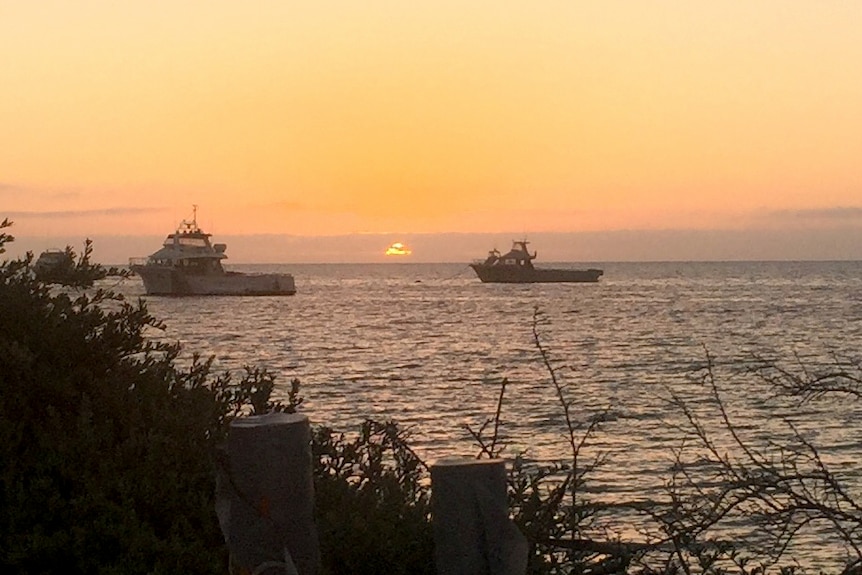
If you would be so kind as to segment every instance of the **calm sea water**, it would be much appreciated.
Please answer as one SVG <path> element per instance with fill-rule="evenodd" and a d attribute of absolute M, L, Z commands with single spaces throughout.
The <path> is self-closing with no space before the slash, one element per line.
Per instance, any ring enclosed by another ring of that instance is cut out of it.
<path fill-rule="evenodd" d="M 414 448 L 428 463 L 443 455 L 478 453 L 464 426 L 476 428 L 493 415 L 503 378 L 508 380 L 502 415 L 502 434 L 510 457 L 523 451 L 526 461 L 545 462 L 568 458 L 565 420 L 547 369 L 543 366 L 533 334 L 536 309 L 542 316 L 540 342 L 560 364 L 557 373 L 572 404 L 572 417 L 580 423 L 607 409 L 608 420 L 583 450 L 586 458 L 604 455 L 608 460 L 591 476 L 590 497 L 619 502 L 660 498 L 683 434 L 671 425 L 680 420 L 680 412 L 666 401 L 672 391 L 686 400 L 710 428 L 718 426 L 717 413 L 709 407 L 707 388 L 697 382 L 709 354 L 724 399 L 744 436 L 757 444 L 788 437 L 787 419 L 823 451 L 825 459 L 859 492 L 862 451 L 859 428 L 862 404 L 841 398 L 799 406 L 770 397 L 767 386 L 744 370 L 758 356 L 774 359 L 790 369 L 824 367 L 839 359 L 861 360 L 862 347 L 862 262 L 732 262 L 724 263 L 606 263 L 600 284 L 483 285 L 464 264 L 407 264 L 234 266 L 241 271 L 289 271 L 295 275 L 298 293 L 292 297 L 147 298 L 151 313 L 168 324 L 164 337 L 182 342 L 186 350 L 215 356 L 218 368 L 233 370 L 249 364 L 271 369 L 285 387 L 294 376 L 302 381 L 303 408 L 313 422 L 351 432 L 364 418 L 394 419 L 412 430 Z M 129 295 L 144 295 L 140 281 L 133 277 L 119 287 Z M 821 536 L 812 531 L 808 543 Z"/>

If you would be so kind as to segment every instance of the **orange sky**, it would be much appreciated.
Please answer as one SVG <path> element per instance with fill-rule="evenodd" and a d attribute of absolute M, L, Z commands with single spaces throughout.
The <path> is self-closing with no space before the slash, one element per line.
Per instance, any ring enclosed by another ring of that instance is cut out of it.
<path fill-rule="evenodd" d="M 767 228 L 793 224 L 862 227 L 862 3 L 806 0 L 744 1 L 463 2 L 341 1 L 38 1 L 0 0 L 0 217 L 11 216 L 18 236 L 164 235 L 199 204 L 199 223 L 221 234 L 279 233 L 312 236 L 371 233 L 402 234 L 457 232 L 482 233 Z"/>

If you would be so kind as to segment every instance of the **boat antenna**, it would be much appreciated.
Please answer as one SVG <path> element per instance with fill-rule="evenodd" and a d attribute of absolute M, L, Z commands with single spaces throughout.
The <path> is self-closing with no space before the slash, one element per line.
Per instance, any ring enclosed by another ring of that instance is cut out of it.
<path fill-rule="evenodd" d="M 196 219 L 197 204 L 193 204 L 193 216 L 192 223 L 195 228 L 197 228 Z"/>

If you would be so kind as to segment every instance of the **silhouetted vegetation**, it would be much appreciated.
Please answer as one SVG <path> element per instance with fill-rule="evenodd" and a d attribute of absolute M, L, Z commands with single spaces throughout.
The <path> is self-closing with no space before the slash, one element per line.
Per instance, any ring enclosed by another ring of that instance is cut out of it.
<path fill-rule="evenodd" d="M 313 442 L 316 506 L 322 556 L 326 573 L 376 574 L 381 573 L 404 574 L 434 574 L 432 535 L 430 521 L 430 493 L 426 466 L 409 447 L 407 434 L 394 423 L 381 423 L 368 420 L 364 423 L 355 437 L 350 438 L 327 427 L 318 427 L 314 432 Z"/>
<path fill-rule="evenodd" d="M 106 268 L 100 264 L 91 262 L 92 252 L 92 243 L 91 239 L 86 239 L 82 253 L 78 256 L 72 248 L 67 246 L 64 251 L 51 251 L 43 252 L 33 266 L 33 271 L 37 279 L 43 283 L 60 285 L 75 288 L 81 288 L 92 287 L 96 281 L 104 278 L 110 275 L 124 277 L 129 276 L 129 271 L 114 267 Z M 28 258 L 33 257 L 28 254 Z"/>
<path fill-rule="evenodd" d="M 266 376 L 255 370 L 236 383 L 228 375 L 212 376 L 209 361 L 196 360 L 188 369 L 179 369 L 174 363 L 180 347 L 147 339 L 146 330 L 162 328 L 141 303 L 130 304 L 120 295 L 106 291 L 56 293 L 33 275 L 28 258 L 0 263 L 0 530 L 0 564 L 4 572 L 131 573 L 223 572 L 226 564 L 223 541 L 213 510 L 214 477 L 210 457 L 216 445 L 223 441 L 230 419 L 247 407 L 248 396 Z M 0 247 L 13 238 L 0 236 Z M 82 268 L 82 285 L 90 268 Z"/>
<path fill-rule="evenodd" d="M 129 303 L 120 295 L 106 290 L 54 290 L 34 276 L 30 257 L 0 262 L 0 568 L 9 573 L 227 573 L 226 547 L 215 514 L 215 458 L 233 417 L 276 410 L 293 411 L 302 404 L 298 381 L 293 379 L 286 403 L 271 401 L 276 379 L 266 370 L 249 367 L 238 377 L 213 373 L 212 361 L 195 356 L 187 367 L 178 367 L 179 346 L 147 336 L 163 327 L 142 302 Z M 683 417 L 680 442 L 662 500 L 628 509 L 651 523 L 640 542 L 624 542 L 595 519 L 619 512 L 592 500 L 583 491 L 592 471 L 604 463 L 603 454 L 590 453 L 590 438 L 608 423 L 605 409 L 579 420 L 573 416 L 571 390 L 543 340 L 544 317 L 537 310 L 533 325 L 534 344 L 549 377 L 550 395 L 562 410 L 569 453 L 555 465 L 526 465 L 520 454 L 512 454 L 509 490 L 512 517 L 530 543 L 530 574 L 662 574 L 791 572 L 794 565 L 784 550 L 801 529 L 815 522 L 829 525 L 850 552 L 849 568 L 859 570 L 862 508 L 840 476 L 831 472 L 815 445 L 791 427 L 793 441 L 760 449 L 745 441 L 727 410 L 709 360 L 699 383 L 708 391 L 725 439 L 721 443 L 684 399 L 669 392 L 668 404 Z M 317 517 L 324 573 L 434 573 L 428 468 L 410 448 L 408 435 L 394 423 L 366 421 L 356 433 L 347 435 L 321 425 L 312 431 Z M 841 361 L 822 373 L 781 368 L 775 362 L 758 361 L 749 375 L 800 402 L 816 401 L 836 393 L 858 400 L 862 386 L 862 366 Z M 496 410 L 478 429 L 467 428 L 482 457 L 500 457 L 507 381 L 502 382 Z M 757 555 L 745 540 L 726 541 L 722 526 L 740 520 L 758 528 L 758 540 L 773 552 Z M 706 476 L 695 475 L 686 456 L 693 449 Z M 5 220 L 0 225 L 0 254 L 12 239 Z M 86 265 L 79 282 L 68 286 L 88 286 Z M 89 243 L 83 254 L 89 263 Z"/>
<path fill-rule="evenodd" d="M 786 432 L 783 439 L 773 438 L 761 442 L 746 438 L 743 433 L 747 422 L 734 420 L 715 375 L 713 359 L 707 352 L 707 360 L 702 370 L 700 384 L 708 394 L 709 402 L 698 411 L 677 394 L 670 393 L 669 404 L 684 416 L 687 442 L 675 452 L 674 473 L 666 485 L 669 501 L 662 513 L 653 514 L 677 556 L 682 556 L 686 550 L 699 549 L 698 559 L 708 558 L 715 565 L 733 564 L 742 573 L 780 567 L 782 571 L 794 570 L 794 559 L 787 552 L 796 539 L 815 533 L 826 534 L 845 548 L 847 573 L 859 573 L 862 568 L 862 513 L 858 482 L 854 490 L 848 482 L 852 475 L 830 468 L 819 446 L 803 434 L 789 416 L 780 418 Z M 810 401 L 834 400 L 836 395 L 858 399 L 862 377 L 862 365 L 857 361 L 835 358 L 832 365 L 814 369 L 798 364 L 795 371 L 773 360 L 754 358 L 748 369 L 749 377 L 766 384 L 774 397 L 798 407 Z M 750 533 L 746 540 L 731 544 L 715 536 L 727 527 L 745 525 Z"/>

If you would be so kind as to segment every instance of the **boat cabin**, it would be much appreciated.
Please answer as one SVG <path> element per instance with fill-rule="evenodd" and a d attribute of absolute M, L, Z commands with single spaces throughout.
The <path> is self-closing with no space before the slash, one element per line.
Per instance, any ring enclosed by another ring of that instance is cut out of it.
<path fill-rule="evenodd" d="M 176 267 L 187 273 L 199 275 L 224 274 L 224 269 L 220 261 L 226 257 L 226 243 L 212 244 L 209 239 L 211 235 L 202 231 L 197 225 L 195 216 L 191 221 L 183 220 L 176 232 L 169 234 L 166 238 L 161 249 L 149 256 L 149 262 L 154 265 Z"/>
<path fill-rule="evenodd" d="M 532 260 L 536 258 L 537 253 L 529 254 L 527 247 L 528 242 L 525 240 L 520 241 L 513 241 L 512 249 L 504 255 L 498 257 L 496 265 L 519 266 L 532 269 L 533 267 Z"/>

